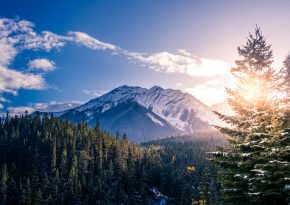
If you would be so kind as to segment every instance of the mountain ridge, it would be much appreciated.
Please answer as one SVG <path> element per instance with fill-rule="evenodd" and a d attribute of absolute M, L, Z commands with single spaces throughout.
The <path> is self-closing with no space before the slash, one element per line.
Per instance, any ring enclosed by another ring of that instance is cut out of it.
<path fill-rule="evenodd" d="M 82 105 L 68 110 L 61 113 L 57 113 L 59 117 L 69 120 L 76 123 L 79 122 L 84 121 L 93 126 L 98 118 L 104 128 L 114 132 L 117 130 L 128 133 L 133 136 L 133 140 L 140 141 L 140 139 L 150 140 L 155 138 L 178 134 L 191 133 L 199 130 L 208 129 L 213 124 L 220 124 L 219 119 L 214 115 L 209 107 L 193 96 L 187 93 L 184 93 L 179 90 L 169 89 L 165 89 L 159 86 L 154 86 L 148 89 L 136 86 L 123 85 L 114 89 L 113 90 Z M 123 122 L 128 121 L 129 125 L 125 130 Z M 111 121 L 114 121 L 114 127 L 110 126 Z M 129 107 L 134 108 L 134 111 L 128 109 Z M 139 131 L 144 129 L 143 133 Z M 120 113 L 124 114 L 120 117 Z M 111 119 L 107 119 L 109 115 Z M 132 115 L 134 112 L 136 116 Z M 138 121 L 131 120 L 133 119 L 138 120 Z"/>

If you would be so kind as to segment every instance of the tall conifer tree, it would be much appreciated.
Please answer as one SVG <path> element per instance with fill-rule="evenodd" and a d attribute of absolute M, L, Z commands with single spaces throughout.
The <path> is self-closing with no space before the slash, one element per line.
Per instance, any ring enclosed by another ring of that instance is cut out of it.
<path fill-rule="evenodd" d="M 290 164 L 289 161 L 289 134 L 286 126 L 287 116 L 285 110 L 285 94 L 281 93 L 280 77 L 276 71 L 272 68 L 273 56 L 271 46 L 267 44 L 265 38 L 262 34 L 261 30 L 257 27 L 254 34 L 250 34 L 246 45 L 238 48 L 240 59 L 236 61 L 236 65 L 231 71 L 236 81 L 236 87 L 232 89 L 227 88 L 228 98 L 228 102 L 235 112 L 235 116 L 227 116 L 219 113 L 215 113 L 230 126 L 226 127 L 217 127 L 224 133 L 230 136 L 229 142 L 232 145 L 230 149 L 222 149 L 218 152 L 213 153 L 215 162 L 222 168 L 222 183 L 224 200 L 232 204 L 257 204 L 286 205 L 290 202 L 288 193 Z"/>

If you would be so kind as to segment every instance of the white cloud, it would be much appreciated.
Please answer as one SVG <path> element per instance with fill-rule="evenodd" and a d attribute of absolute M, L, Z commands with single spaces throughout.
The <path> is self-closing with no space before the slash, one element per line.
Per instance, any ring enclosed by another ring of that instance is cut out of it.
<path fill-rule="evenodd" d="M 37 69 L 47 72 L 51 71 L 55 69 L 55 65 L 54 61 L 52 61 L 47 59 L 41 58 L 43 59 L 35 59 L 31 61 L 29 61 L 28 66 L 31 69 Z"/>
<path fill-rule="evenodd" d="M 108 91 L 102 90 L 87 90 L 85 89 L 81 91 L 82 93 L 88 95 L 96 97 L 100 96 L 106 93 Z"/>
<path fill-rule="evenodd" d="M 17 51 L 11 44 L 7 39 L 1 39 L 0 37 L 0 65 L 9 65 L 12 60 L 13 60 L 17 53 Z"/>
<path fill-rule="evenodd" d="M 10 107 L 7 109 L 9 113 L 10 116 L 21 115 L 25 113 L 27 111 L 29 113 L 31 113 L 35 110 L 31 107 L 27 106 L 20 106 L 18 107 Z"/>
<path fill-rule="evenodd" d="M 202 58 L 191 55 L 188 51 L 179 49 L 177 54 L 166 52 L 162 52 L 156 53 L 149 55 L 141 54 L 133 52 L 124 52 L 124 54 L 128 56 L 130 60 L 131 59 L 138 61 L 148 67 L 157 71 L 169 73 L 181 73 L 186 74 L 191 76 L 202 77 L 207 76 L 205 77 L 210 77 L 220 75 L 229 75 L 230 71 L 230 65 L 222 60 L 214 59 Z"/>
<path fill-rule="evenodd" d="M 212 105 L 211 108 L 213 111 L 218 111 L 220 113 L 227 115 L 234 115 L 236 114 L 232 109 L 229 104 L 225 101 L 220 103 L 214 104 Z"/>
<path fill-rule="evenodd" d="M 178 49 L 176 54 L 168 52 L 162 52 L 150 54 L 147 54 L 129 51 L 112 44 L 106 43 L 92 37 L 85 33 L 81 32 L 74 32 L 70 31 L 68 34 L 67 40 L 71 41 L 78 44 L 78 45 L 82 45 L 94 50 L 106 50 L 110 51 L 114 54 L 119 54 L 124 56 L 131 60 L 135 61 L 144 67 L 147 67 L 154 70 L 167 73 L 183 73 L 192 76 L 200 77 L 222 75 L 222 76 L 229 75 L 230 66 L 227 62 L 217 59 L 204 58 L 198 57 L 193 55 L 185 49 Z"/>
<path fill-rule="evenodd" d="M 42 75 L 40 75 L 29 73 L 25 73 L 7 68 L 0 65 L 0 93 L 5 93 L 3 92 L 10 93 L 15 95 L 17 94 L 17 90 L 21 89 L 40 90 L 44 89 L 47 87 L 44 79 Z"/>
<path fill-rule="evenodd" d="M 21 115 L 25 113 L 25 111 L 28 111 L 30 114 L 36 111 L 45 112 L 58 112 L 74 108 L 83 104 L 83 102 L 76 101 L 66 102 L 62 102 L 50 101 L 52 102 L 44 103 L 37 103 L 31 104 L 27 106 L 9 107 L 8 106 L 9 115 L 13 116 L 16 115 Z"/>
<path fill-rule="evenodd" d="M 46 83 L 43 75 L 39 74 L 35 74 L 27 72 L 26 73 L 18 71 L 17 69 L 12 69 L 10 66 L 17 54 L 19 54 L 22 50 L 29 49 L 36 50 L 43 49 L 49 51 L 50 49 L 59 47 L 64 45 L 65 38 L 57 35 L 50 32 L 42 32 L 40 35 L 33 31 L 34 24 L 28 21 L 20 21 L 4 18 L 0 18 L 0 84 L 0 93 L 10 93 L 16 96 L 18 89 L 32 89 L 39 90 L 44 89 L 48 87 Z M 46 70 L 50 68 L 46 66 Z"/>
<path fill-rule="evenodd" d="M 1 19 L 2 23 L 0 22 L 0 33 L 0 38 L 4 36 L 6 40 L 12 35 L 13 37 L 10 43 L 22 49 L 30 49 L 37 50 L 42 49 L 48 51 L 54 48 L 62 47 L 68 42 L 87 47 L 94 50 L 106 50 L 110 51 L 114 54 L 120 54 L 125 56 L 129 59 L 136 61 L 152 69 L 169 73 L 184 73 L 193 76 L 211 76 L 220 75 L 229 72 L 230 67 L 227 63 L 221 60 L 197 57 L 193 55 L 185 49 L 178 49 L 176 54 L 168 52 L 162 52 L 150 54 L 145 54 L 126 50 L 112 44 L 103 42 L 85 33 L 77 31 L 71 31 L 65 36 L 56 34 L 49 31 L 44 31 L 39 34 L 33 30 L 34 24 L 28 21 L 16 21 L 9 19 Z M 16 55 L 12 48 L 11 53 Z M 6 61 L 10 58 L 5 57 Z M 11 49 L 11 48 L 6 48 L 6 50 Z"/>
<path fill-rule="evenodd" d="M 194 76 L 214 76 L 229 71 L 229 65 L 225 62 L 217 59 L 213 59 L 197 57 L 193 55 L 185 49 L 178 49 L 176 54 L 167 52 L 162 52 L 150 54 L 145 54 L 126 50 L 112 44 L 103 42 L 85 33 L 77 31 L 71 31 L 65 36 L 56 34 L 49 31 L 44 31 L 39 34 L 33 30 L 34 24 L 28 21 L 16 21 L 9 19 L 1 19 L 0 26 L 0 38 L 5 38 L 6 40 L 10 37 L 13 36 L 12 40 L 10 40 L 10 44 L 15 45 L 22 49 L 30 49 L 37 50 L 42 49 L 48 51 L 54 48 L 62 47 L 68 42 L 87 47 L 94 50 L 108 50 L 114 53 L 123 55 L 130 59 L 137 61 L 155 70 L 172 73 L 172 72 L 183 73 Z M 12 47 L 11 53 L 16 54 Z M 6 50 L 11 49 L 11 48 L 6 48 Z M 5 59 L 10 59 L 6 57 Z"/>
<path fill-rule="evenodd" d="M 184 85 L 183 84 L 182 82 L 178 82 L 177 84 L 176 82 L 176 87 L 180 88 Z"/>
<path fill-rule="evenodd" d="M 177 54 L 166 52 L 162 52 L 149 55 L 129 52 L 125 52 L 125 55 L 129 56 L 129 59 L 135 60 L 143 65 L 144 67 L 148 67 L 156 71 L 168 73 L 180 73 L 196 77 L 205 77 L 209 78 L 201 84 L 194 87 L 186 88 L 182 90 L 189 93 L 193 95 L 206 104 L 211 105 L 217 103 L 222 102 L 226 99 L 226 95 L 225 88 L 230 83 L 230 65 L 224 61 L 215 59 L 201 58 L 194 56 L 184 49 L 179 49 Z M 175 85 L 180 88 L 183 87 L 182 82 Z"/>
<path fill-rule="evenodd" d="M 4 97 L 2 96 L 0 96 L 0 110 L 4 108 L 3 102 L 4 103 L 10 103 L 10 101 Z M 0 116 L 1 118 L 1 114 L 0 112 Z"/>
<path fill-rule="evenodd" d="M 35 32 L 29 33 L 25 33 L 25 35 L 23 39 L 22 48 L 21 46 L 22 49 L 41 50 L 49 51 L 55 48 L 59 48 L 65 46 L 66 42 L 71 38 L 64 36 L 58 35 L 48 31 L 42 31 L 41 34 L 33 33 Z"/>
<path fill-rule="evenodd" d="M 70 37 L 72 38 L 70 40 L 80 45 L 82 45 L 95 50 L 108 50 L 115 51 L 119 48 L 117 46 L 107 43 L 102 42 L 92 37 L 85 33 L 81 32 L 76 32 L 70 31 L 68 34 L 69 38 Z"/>
<path fill-rule="evenodd" d="M 102 42 L 82 32 L 70 32 L 65 36 L 56 34 L 49 31 L 43 31 L 39 33 L 35 32 L 33 23 L 25 20 L 16 20 L 4 18 L 0 18 L 0 72 L 0 93 L 10 93 L 15 95 L 19 89 L 44 89 L 48 87 L 43 75 L 30 73 L 28 72 L 24 73 L 10 67 L 11 64 L 16 56 L 24 50 L 36 50 L 34 51 L 42 50 L 49 51 L 55 48 L 59 48 L 64 46 L 68 43 L 71 43 L 85 46 L 91 49 L 98 50 L 108 50 L 115 53 L 118 48 L 114 45 Z M 43 71 L 47 72 L 55 69 L 55 63 L 50 60 L 41 58 L 30 61 L 27 65 L 30 69 Z"/>
<path fill-rule="evenodd" d="M 31 22 L 23 20 L 18 21 L 13 19 L 1 18 L 0 21 L 0 39 L 3 39 L 10 42 L 8 43 L 19 50 L 28 49 L 38 50 L 42 49 L 48 51 L 54 48 L 63 47 L 66 41 L 70 39 L 69 37 L 58 35 L 48 31 L 43 31 L 39 34 L 34 31 L 34 24 Z"/>
<path fill-rule="evenodd" d="M 214 78 L 194 87 L 185 88 L 184 91 L 193 95 L 203 102 L 210 106 L 217 103 L 223 102 L 227 99 L 227 94 L 225 90 L 225 87 L 230 87 L 233 83 L 234 82 L 230 80 L 225 77 L 216 77 Z"/>
<path fill-rule="evenodd" d="M 223 89 L 210 88 L 203 84 L 201 85 L 199 85 L 192 88 L 187 88 L 183 91 L 191 94 L 200 100 L 205 103 L 209 106 L 214 105 L 212 104 L 219 103 L 225 101 L 226 97 L 226 94 Z"/>
<path fill-rule="evenodd" d="M 185 56 L 192 56 L 192 54 L 185 49 L 177 49 L 177 51 L 181 54 Z"/>
<path fill-rule="evenodd" d="M 8 102 L 11 102 L 7 99 L 1 96 L 0 97 L 0 102 L 10 103 Z"/>
<path fill-rule="evenodd" d="M 35 111 L 48 112 L 56 112 L 63 111 L 69 109 L 71 109 L 75 107 L 79 106 L 83 104 L 84 103 L 79 101 L 61 102 L 51 101 L 48 103 L 39 103 L 31 104 L 31 106 Z"/>

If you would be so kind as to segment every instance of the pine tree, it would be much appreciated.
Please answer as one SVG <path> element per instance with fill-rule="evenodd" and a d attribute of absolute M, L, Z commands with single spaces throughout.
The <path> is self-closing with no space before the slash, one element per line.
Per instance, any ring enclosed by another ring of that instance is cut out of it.
<path fill-rule="evenodd" d="M 56 163 L 56 143 L 55 141 L 52 145 L 51 150 L 51 162 L 50 166 L 51 174 L 54 174 L 55 173 Z"/>
<path fill-rule="evenodd" d="M 22 186 L 21 196 L 20 200 L 21 204 L 26 204 L 28 205 L 32 204 L 32 192 L 30 182 L 29 178 L 28 180 L 27 178 L 23 187 Z"/>
<path fill-rule="evenodd" d="M 15 200 L 19 197 L 19 193 L 18 193 L 16 181 L 15 182 L 14 177 L 9 177 L 7 191 L 8 201 L 7 199 L 8 204 L 13 204 L 17 203 L 17 200 Z"/>
<path fill-rule="evenodd" d="M 200 195 L 200 199 L 205 199 L 210 204 L 212 204 L 210 200 L 210 192 L 213 191 L 211 186 L 210 174 L 210 170 L 206 169 L 205 168 L 204 172 L 201 177 L 201 182 L 199 184 L 198 188 Z"/>
<path fill-rule="evenodd" d="M 285 90 L 286 88 L 287 96 L 288 98 L 290 94 L 290 54 L 288 54 L 285 58 L 285 60 L 283 62 L 283 67 L 281 71 L 282 77 L 282 86 L 283 86 Z"/>
<path fill-rule="evenodd" d="M 288 54 L 285 59 L 283 63 L 284 63 L 284 67 L 282 69 L 282 80 L 283 78 L 282 85 L 282 91 L 284 91 L 286 97 L 285 98 L 282 103 L 283 107 L 282 108 L 285 114 L 285 123 L 282 125 L 284 130 L 282 134 L 283 136 L 284 134 L 284 145 L 283 147 L 285 148 L 283 154 L 285 159 L 289 162 L 290 160 L 290 153 L 289 148 L 290 140 L 290 54 Z M 289 175 L 290 177 L 290 172 L 289 163 L 288 166 L 288 172 L 285 172 L 285 175 L 288 180 L 285 185 L 285 187 L 287 195 L 288 203 L 290 200 L 290 180 Z"/>
<path fill-rule="evenodd" d="M 78 178 L 78 163 L 76 155 L 75 154 L 72 158 L 71 167 L 70 165 L 69 180 L 69 184 L 71 189 L 71 193 L 73 194 L 77 194 Z"/>
<path fill-rule="evenodd" d="M 280 73 L 282 80 L 281 85 L 282 91 L 284 91 L 286 97 L 285 98 L 284 102 L 285 106 L 286 118 L 287 120 L 286 125 L 289 129 L 290 127 L 290 54 L 288 54 L 285 58 L 284 62 L 283 63 L 284 65 Z"/>
<path fill-rule="evenodd" d="M 3 164 L 2 167 L 0 179 L 0 202 L 4 204 L 7 202 L 7 191 L 9 175 L 8 171 L 7 166 L 6 164 Z"/>
<path fill-rule="evenodd" d="M 250 34 L 246 45 L 237 49 L 241 59 L 236 61 L 236 66 L 231 71 L 236 80 L 237 87 L 233 89 L 227 89 L 228 96 L 228 102 L 235 112 L 236 116 L 227 116 L 216 112 L 221 119 L 230 124 L 230 127 L 218 127 L 219 130 L 231 137 L 229 141 L 232 146 L 230 149 L 221 149 L 219 152 L 211 153 L 215 155 L 215 161 L 222 169 L 222 190 L 225 201 L 234 204 L 258 204 L 285 205 L 289 203 L 289 196 L 287 199 L 287 176 L 289 176 L 289 144 L 289 135 L 285 137 L 285 128 L 284 124 L 286 119 L 283 100 L 279 82 L 279 76 L 276 71 L 272 68 L 273 57 L 271 46 L 267 44 L 265 38 L 262 34 L 260 28 L 256 28 L 254 35 Z"/>
<path fill-rule="evenodd" d="M 50 116 L 25 115 L 18 117 L 11 117 L 0 121 L 0 204 L 112 204 L 152 204 L 156 200 L 150 189 L 155 186 L 161 193 L 173 198 L 179 203 L 183 197 L 183 204 L 189 204 L 192 198 L 198 198 L 198 190 L 192 192 L 192 186 L 197 187 L 200 178 L 200 174 L 191 173 L 187 175 L 186 166 L 192 166 L 192 159 L 197 170 L 202 170 L 202 164 L 205 157 L 200 158 L 201 152 L 211 142 L 175 142 L 173 138 L 169 139 L 170 143 L 160 141 L 158 146 L 140 146 L 129 141 L 126 135 L 121 139 L 99 128 L 91 128 L 85 123 L 75 124 Z M 172 156 L 177 156 L 172 160 Z M 181 176 L 186 176 L 183 180 Z"/>

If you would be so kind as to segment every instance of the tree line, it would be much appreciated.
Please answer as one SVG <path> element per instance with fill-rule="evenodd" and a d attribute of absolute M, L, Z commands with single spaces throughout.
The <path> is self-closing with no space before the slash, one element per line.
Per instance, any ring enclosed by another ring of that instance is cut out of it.
<path fill-rule="evenodd" d="M 205 162 L 205 150 L 209 150 L 220 141 L 212 138 L 195 140 L 189 142 L 171 139 L 151 142 L 141 146 L 129 141 L 125 134 L 121 137 L 119 133 L 114 135 L 102 130 L 99 124 L 92 128 L 85 123 L 75 124 L 47 115 L 41 116 L 37 114 L 11 117 L 7 117 L 0 120 L 0 204 L 130 204 L 156 204 L 159 199 L 151 190 L 155 188 L 165 195 L 168 204 L 188 204 L 193 199 L 205 199 L 213 202 L 210 204 L 217 204 L 219 197 L 219 190 L 216 169 L 211 162 Z M 188 167 L 194 167 L 194 170 L 188 170 Z"/>

